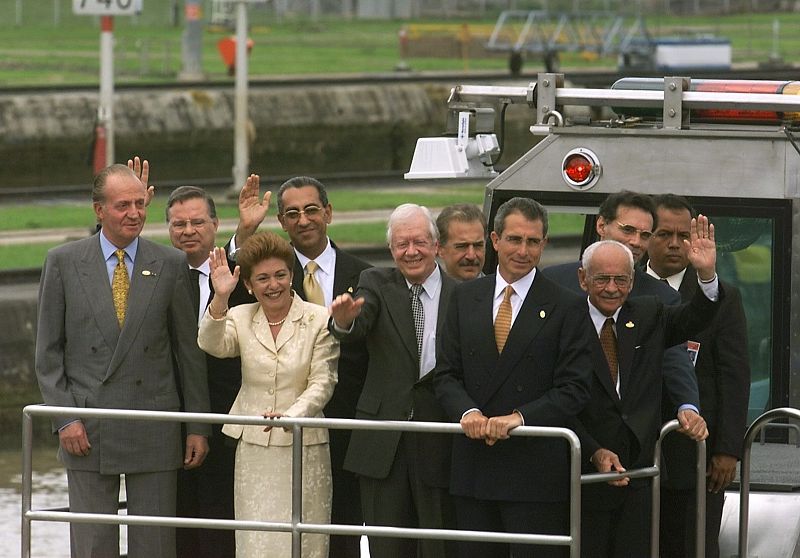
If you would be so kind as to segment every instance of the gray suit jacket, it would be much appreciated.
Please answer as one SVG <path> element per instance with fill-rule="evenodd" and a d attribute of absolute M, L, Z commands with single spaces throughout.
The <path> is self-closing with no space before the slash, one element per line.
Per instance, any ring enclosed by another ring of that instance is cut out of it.
<path fill-rule="evenodd" d="M 390 420 L 448 421 L 433 394 L 431 372 L 420 378 L 414 324 L 409 301 L 408 287 L 402 274 L 396 268 L 368 268 L 361 273 L 355 297 L 363 297 L 365 302 L 351 332 L 343 336 L 329 325 L 333 335 L 342 339 L 343 344 L 364 338 L 370 356 L 365 384 L 357 404 L 356 419 Z M 361 475 L 381 479 L 387 476 L 394 461 L 402 433 L 361 430 L 355 430 L 352 435 L 345 460 L 345 469 Z M 426 457 L 419 465 L 423 471 L 421 475 L 430 485 L 444 487 L 448 485 L 450 448 L 448 436 L 443 444 L 439 437 L 420 436 L 421 441 L 418 453 Z M 443 272 L 436 337 L 440 337 L 447 307 L 455 282 Z"/>
<path fill-rule="evenodd" d="M 131 280 L 126 317 L 122 329 L 118 324 L 113 304 L 111 288 L 97 235 L 52 249 L 47 255 L 40 285 L 36 353 L 36 373 L 45 404 L 71 407 L 179 411 L 181 406 L 175 375 L 180 378 L 186 412 L 208 412 L 209 401 L 205 359 L 196 342 L 197 332 L 195 315 L 188 285 L 189 278 L 185 255 L 174 248 L 161 246 L 140 238 Z M 68 468 L 111 474 L 161 471 L 180 468 L 184 457 L 180 423 L 83 419 L 92 450 L 88 456 L 79 457 L 60 450 L 60 458 Z M 210 434 L 208 425 L 188 424 L 188 433 Z M 76 419 L 64 416 L 53 421 L 55 430 Z"/>

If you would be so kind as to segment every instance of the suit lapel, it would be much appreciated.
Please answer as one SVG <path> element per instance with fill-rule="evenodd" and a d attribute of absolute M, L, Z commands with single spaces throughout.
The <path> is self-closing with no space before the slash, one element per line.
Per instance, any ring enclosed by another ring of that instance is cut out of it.
<path fill-rule="evenodd" d="M 273 339 L 268 321 L 260 305 L 252 317 L 252 329 L 254 337 L 258 340 L 261 345 L 271 353 L 276 354 L 277 350 L 275 339 Z M 240 353 L 242 349 L 240 345 Z"/>
<path fill-rule="evenodd" d="M 346 265 L 346 261 L 341 255 L 341 251 L 330 241 L 336 252 L 336 260 L 334 273 L 333 292 L 334 297 L 346 293 L 353 294 L 357 286 L 360 275 L 360 270 L 351 268 Z"/>
<path fill-rule="evenodd" d="M 398 270 L 392 268 L 391 273 L 392 280 L 387 283 L 381 293 L 388 313 L 402 342 L 414 360 L 418 360 L 418 353 L 415 327 L 411 311 L 409 290 L 405 279 Z"/>
<path fill-rule="evenodd" d="M 452 279 L 440 268 L 440 274 L 442 279 L 440 295 L 438 307 L 436 334 L 437 339 L 441 339 L 443 329 L 448 306 L 455 286 L 455 281 Z"/>
<path fill-rule="evenodd" d="M 300 265 L 298 258 L 295 256 L 294 264 L 294 268 L 292 282 L 292 287 L 299 296 L 305 300 L 306 295 L 305 294 L 303 287 L 304 270 Z"/>
<path fill-rule="evenodd" d="M 635 311 L 627 301 L 621 308 L 616 326 L 620 383 L 620 395 L 624 399 L 627 388 L 631 380 L 633 361 L 636 348 L 638 322 Z"/>
<path fill-rule="evenodd" d="M 145 240 L 140 238 L 131 279 L 125 318 L 117 346 L 110 365 L 107 375 L 111 375 L 120 362 L 124 359 L 136 336 L 143 327 L 148 308 L 158 284 L 162 278 L 163 260 L 157 258 L 154 252 Z"/>
<path fill-rule="evenodd" d="M 92 308 L 92 313 L 107 345 L 113 349 L 117 346 L 120 334 L 120 329 L 113 303 L 113 298 L 106 265 L 99 242 L 99 236 L 95 234 L 86 245 L 86 249 L 81 256 L 79 264 L 75 266 L 77 275 L 87 296 L 86 298 Z"/>

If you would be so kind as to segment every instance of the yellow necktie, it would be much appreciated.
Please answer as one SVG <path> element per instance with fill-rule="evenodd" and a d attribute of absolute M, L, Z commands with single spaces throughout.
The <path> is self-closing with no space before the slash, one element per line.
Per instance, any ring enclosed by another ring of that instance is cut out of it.
<path fill-rule="evenodd" d="M 319 267 L 315 261 L 311 260 L 305 265 L 305 273 L 303 281 L 303 288 L 306 296 L 305 297 L 308 302 L 324 306 L 325 304 L 324 295 L 321 287 L 315 277 L 315 272 Z"/>
<path fill-rule="evenodd" d="M 119 248 L 115 253 L 118 259 L 117 265 L 114 271 L 112 282 L 112 292 L 114 305 L 120 327 L 121 327 L 124 321 L 125 317 L 130 282 L 126 264 L 124 259 L 125 251 Z"/>
<path fill-rule="evenodd" d="M 498 352 L 502 352 L 510 331 L 512 322 L 512 307 L 510 301 L 511 296 L 514 292 L 513 287 L 507 285 L 504 293 L 504 297 L 499 307 L 494 326 L 495 330 L 495 336 Z"/>

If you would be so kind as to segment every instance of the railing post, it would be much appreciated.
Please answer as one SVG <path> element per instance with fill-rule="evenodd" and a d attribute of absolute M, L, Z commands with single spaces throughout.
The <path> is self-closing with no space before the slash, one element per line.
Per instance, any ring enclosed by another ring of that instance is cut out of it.
<path fill-rule="evenodd" d="M 697 442 L 697 449 L 698 455 L 696 467 L 696 514 L 695 521 L 696 525 L 695 554 L 696 558 L 705 558 L 706 518 L 706 460 L 707 456 L 706 451 L 706 440 Z"/>
<path fill-rule="evenodd" d="M 570 558 L 579 558 L 581 545 L 580 535 L 581 517 L 581 500 L 582 496 L 581 477 L 581 448 L 579 439 L 574 433 L 566 439 L 569 442 L 571 455 L 570 464 L 570 533 L 571 540 L 570 547 Z"/>
<path fill-rule="evenodd" d="M 292 558 L 301 558 L 301 552 L 302 534 L 298 528 L 298 524 L 302 522 L 303 464 L 303 429 L 298 423 L 292 426 L 293 439 L 292 452 L 293 457 L 292 464 Z"/>
<path fill-rule="evenodd" d="M 32 419 L 31 415 L 23 411 L 22 424 L 22 467 L 21 528 L 21 554 L 22 558 L 30 558 L 31 554 L 31 522 L 27 515 L 32 508 L 32 442 L 33 438 Z"/>

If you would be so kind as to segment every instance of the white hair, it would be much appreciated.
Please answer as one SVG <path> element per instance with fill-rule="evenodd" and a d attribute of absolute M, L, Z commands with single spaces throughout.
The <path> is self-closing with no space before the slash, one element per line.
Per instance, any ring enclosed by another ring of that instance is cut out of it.
<path fill-rule="evenodd" d="M 633 277 L 634 267 L 634 262 L 632 253 L 627 246 L 615 240 L 602 240 L 594 243 L 587 247 L 582 255 L 581 264 L 583 269 L 588 273 L 591 266 L 594 255 L 598 248 L 605 246 L 613 246 L 623 251 L 627 257 L 629 274 Z"/>
<path fill-rule="evenodd" d="M 392 239 L 392 230 L 394 226 L 399 224 L 404 221 L 420 215 L 424 216 L 427 220 L 429 233 L 434 242 L 438 241 L 439 236 L 435 221 L 430 211 L 427 207 L 411 203 L 406 203 L 399 206 L 393 211 L 389 218 L 387 226 L 387 242 L 391 247 Z"/>

